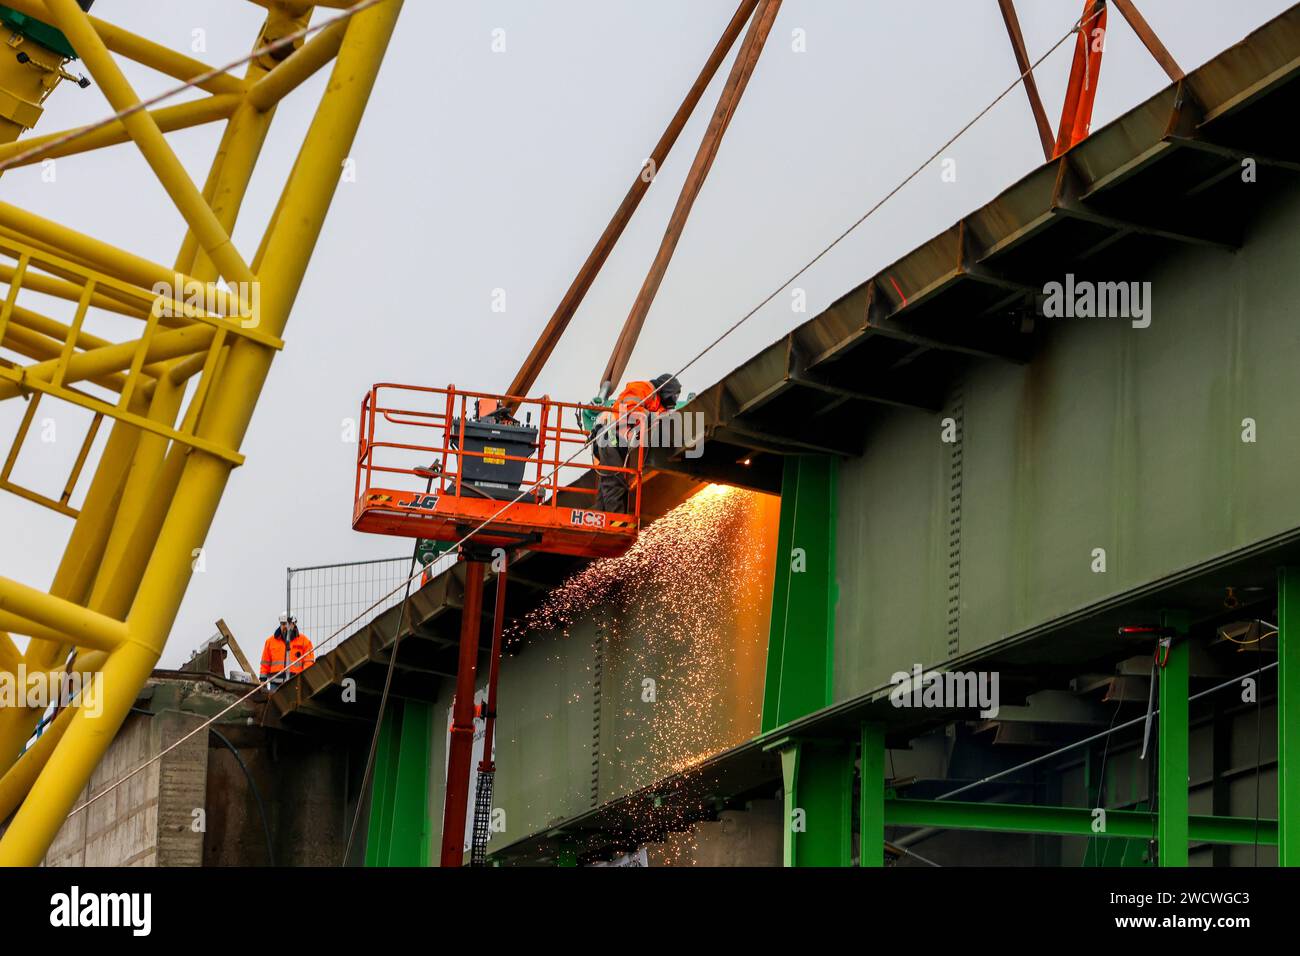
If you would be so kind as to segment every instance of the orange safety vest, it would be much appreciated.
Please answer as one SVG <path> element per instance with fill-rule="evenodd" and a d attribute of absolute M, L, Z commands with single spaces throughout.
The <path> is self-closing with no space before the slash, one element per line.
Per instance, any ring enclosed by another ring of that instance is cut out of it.
<path fill-rule="evenodd" d="M 290 674 L 298 674 L 314 663 L 314 652 L 312 643 L 305 634 L 299 632 L 287 642 L 281 637 L 281 630 L 278 628 L 264 643 L 260 671 L 260 676 L 264 678 L 280 673 L 287 668 Z"/>
<path fill-rule="evenodd" d="M 602 425 L 617 419 L 616 431 L 620 444 L 628 444 L 633 435 L 641 433 L 649 414 L 663 412 L 665 408 L 652 383 L 648 381 L 633 381 L 626 384 L 614 405 L 612 411 L 602 414 Z"/>

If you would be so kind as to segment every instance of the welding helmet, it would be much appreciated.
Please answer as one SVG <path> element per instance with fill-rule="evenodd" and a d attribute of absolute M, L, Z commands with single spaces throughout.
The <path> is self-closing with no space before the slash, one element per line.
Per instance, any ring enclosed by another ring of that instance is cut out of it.
<path fill-rule="evenodd" d="M 655 389 L 662 405 L 667 409 L 675 409 L 681 393 L 681 387 L 679 381 L 670 374 L 663 374 L 651 380 L 651 384 Z"/>

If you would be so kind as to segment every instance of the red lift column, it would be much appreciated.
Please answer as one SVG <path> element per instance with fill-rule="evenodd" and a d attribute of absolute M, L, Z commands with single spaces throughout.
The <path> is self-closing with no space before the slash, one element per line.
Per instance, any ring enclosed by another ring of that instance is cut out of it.
<path fill-rule="evenodd" d="M 485 561 L 470 559 L 466 563 L 466 573 L 460 637 L 457 682 L 450 739 L 444 809 L 440 865 L 444 867 L 460 867 L 463 862 L 465 828 L 468 802 L 468 787 L 474 735 L 474 695 L 484 583 Z"/>

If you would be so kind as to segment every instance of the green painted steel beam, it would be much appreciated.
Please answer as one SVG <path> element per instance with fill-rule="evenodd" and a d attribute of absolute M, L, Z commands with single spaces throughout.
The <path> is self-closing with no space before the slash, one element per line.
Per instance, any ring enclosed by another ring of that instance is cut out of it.
<path fill-rule="evenodd" d="M 834 653 L 835 559 L 838 460 L 828 456 L 787 456 L 784 465 L 767 667 L 761 726 L 764 734 L 824 707 L 831 703 Z"/>
<path fill-rule="evenodd" d="M 1279 571 L 1278 594 L 1278 691 L 1277 696 L 1278 810 L 1279 830 L 1278 866 L 1300 866 L 1300 568 L 1284 568 Z"/>
<path fill-rule="evenodd" d="M 1186 638 L 1187 616 L 1176 612 L 1164 612 L 1161 625 L 1176 629 L 1179 636 L 1172 641 L 1159 676 L 1159 699 L 1157 767 L 1157 819 L 1158 865 L 1162 867 L 1187 867 L 1189 859 L 1189 676 L 1190 646 Z"/>
<path fill-rule="evenodd" d="M 861 736 L 860 761 L 859 865 L 863 867 L 882 867 L 884 862 L 885 790 L 885 742 L 883 728 L 877 724 L 863 723 Z"/>
<path fill-rule="evenodd" d="M 366 855 L 366 866 L 429 866 L 431 851 L 431 826 L 429 816 L 430 773 L 433 729 L 433 705 L 407 699 L 396 703 L 384 721 L 374 769 L 374 781 Z"/>
<path fill-rule="evenodd" d="M 76 59 L 77 55 L 70 42 L 64 34 L 54 27 L 38 19 L 12 9 L 6 5 L 0 4 L 0 23 L 68 59 Z"/>
<path fill-rule="evenodd" d="M 1093 809 L 1014 804 L 1000 804 L 892 798 L 884 801 L 885 822 L 890 826 L 924 827 L 1069 836 L 1149 839 L 1152 832 L 1152 814 L 1145 811 L 1105 810 L 1104 829 L 1093 830 L 1101 822 Z M 1278 838 L 1278 821 L 1251 818 L 1192 815 L 1188 818 L 1190 840 L 1200 843 L 1248 844 L 1276 845 Z"/>
<path fill-rule="evenodd" d="M 846 742 L 785 738 L 768 746 L 780 752 L 784 786 L 784 865 L 788 867 L 843 867 L 851 865 L 852 837 L 852 803 L 855 746 Z"/>
<path fill-rule="evenodd" d="M 392 775 L 387 770 L 394 763 L 398 742 L 399 729 L 396 715 L 390 712 L 382 717 L 372 777 L 365 858 L 365 866 L 370 867 L 385 866 L 391 839 L 393 815 L 392 811 L 394 795 Z"/>

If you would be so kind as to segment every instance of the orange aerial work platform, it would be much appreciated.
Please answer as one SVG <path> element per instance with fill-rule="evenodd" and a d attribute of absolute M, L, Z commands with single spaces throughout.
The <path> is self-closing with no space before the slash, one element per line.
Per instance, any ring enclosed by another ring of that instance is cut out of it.
<path fill-rule="evenodd" d="M 594 442 L 581 420 L 583 411 L 598 414 L 610 410 L 604 407 L 458 390 L 384 383 L 375 385 L 362 401 L 353 518 L 354 530 L 455 543 L 471 535 L 476 548 L 523 547 L 538 551 L 589 557 L 618 556 L 635 542 L 639 527 L 644 449 L 636 448 L 623 468 L 594 461 Z M 603 474 L 622 474 L 627 482 L 626 513 L 599 510 L 596 478 Z"/>

